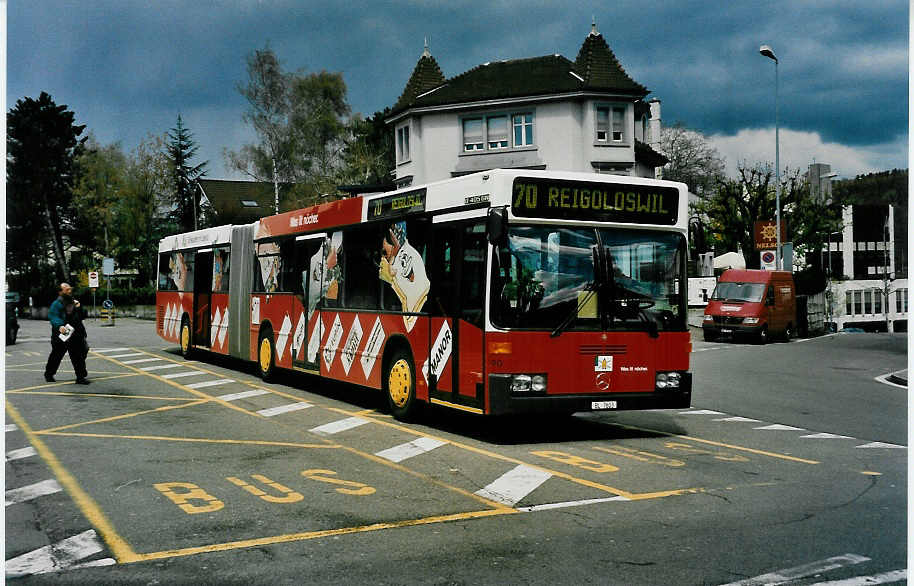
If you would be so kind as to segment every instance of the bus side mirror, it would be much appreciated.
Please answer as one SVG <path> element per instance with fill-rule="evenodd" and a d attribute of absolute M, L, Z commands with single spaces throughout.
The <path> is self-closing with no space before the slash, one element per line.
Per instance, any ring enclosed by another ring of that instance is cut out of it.
<path fill-rule="evenodd" d="M 489 242 L 494 245 L 504 245 L 507 241 L 507 235 L 508 215 L 505 207 L 498 207 L 489 209 L 487 220 L 487 233 Z"/>

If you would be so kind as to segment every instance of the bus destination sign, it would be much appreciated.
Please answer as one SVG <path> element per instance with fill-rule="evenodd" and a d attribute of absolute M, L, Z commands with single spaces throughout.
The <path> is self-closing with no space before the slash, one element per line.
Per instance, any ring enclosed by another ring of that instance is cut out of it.
<path fill-rule="evenodd" d="M 679 190 L 668 186 L 570 181 L 541 178 L 519 177 L 514 180 L 512 196 L 512 210 L 515 216 L 588 221 L 598 221 L 646 224 L 674 225 L 678 218 Z"/>
<path fill-rule="evenodd" d="M 426 195 L 426 188 L 419 189 L 388 196 L 379 197 L 371 201 L 368 212 L 368 220 L 373 220 L 403 216 L 409 213 L 425 211 Z"/>

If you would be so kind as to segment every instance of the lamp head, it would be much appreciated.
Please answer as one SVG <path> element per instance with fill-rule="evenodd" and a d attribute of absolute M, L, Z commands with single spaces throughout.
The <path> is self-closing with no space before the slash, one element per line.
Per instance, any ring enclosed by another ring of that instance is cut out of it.
<path fill-rule="evenodd" d="M 759 50 L 760 54 L 773 60 L 778 64 L 778 60 L 774 53 L 772 48 L 768 45 L 761 45 Z"/>

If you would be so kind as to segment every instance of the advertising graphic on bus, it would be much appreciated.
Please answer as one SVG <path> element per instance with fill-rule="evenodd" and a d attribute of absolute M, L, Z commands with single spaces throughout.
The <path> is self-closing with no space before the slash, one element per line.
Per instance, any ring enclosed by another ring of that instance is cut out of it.
<path fill-rule="evenodd" d="M 179 344 L 183 355 L 202 350 L 255 362 L 263 379 L 270 380 L 279 369 L 304 372 L 382 390 L 395 417 L 407 419 L 425 402 L 479 414 L 680 408 L 691 403 L 690 336 L 687 328 L 686 255 L 686 187 L 678 183 L 619 176 L 520 170 L 493 170 L 399 191 L 353 197 L 267 217 L 251 224 L 222 226 L 168 237 L 160 241 L 156 331 L 164 339 Z"/>

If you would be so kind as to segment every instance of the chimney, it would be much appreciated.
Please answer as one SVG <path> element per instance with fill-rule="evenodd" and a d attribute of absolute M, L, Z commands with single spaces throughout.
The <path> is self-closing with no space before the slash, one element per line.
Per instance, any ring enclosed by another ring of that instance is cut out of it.
<path fill-rule="evenodd" d="M 649 122 L 650 132 L 650 138 L 649 145 L 656 150 L 658 149 L 660 143 L 661 127 L 661 100 L 657 98 L 653 98 L 649 101 L 650 113 L 650 118 Z"/>

